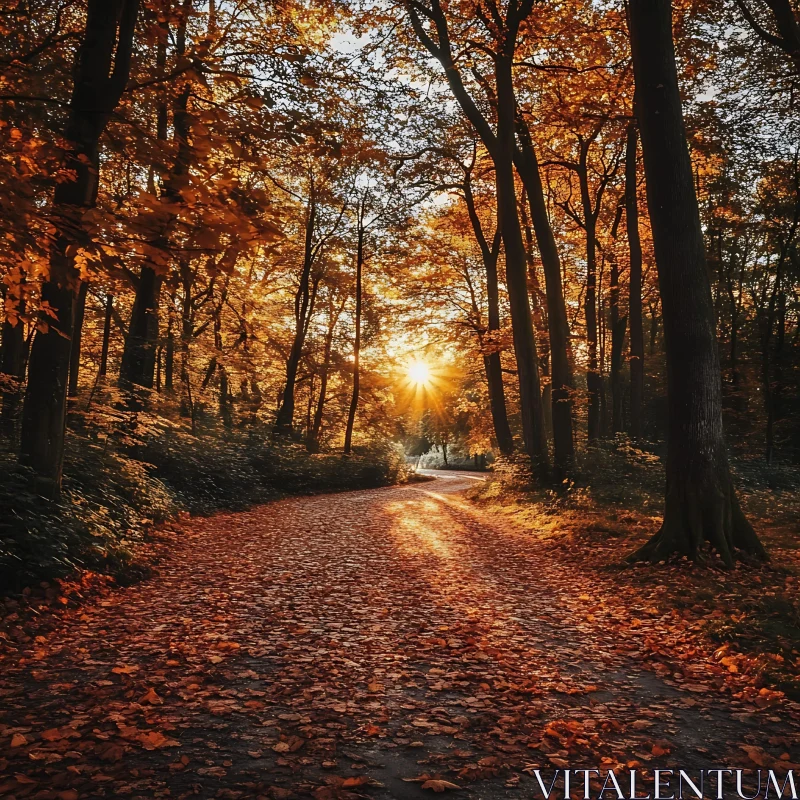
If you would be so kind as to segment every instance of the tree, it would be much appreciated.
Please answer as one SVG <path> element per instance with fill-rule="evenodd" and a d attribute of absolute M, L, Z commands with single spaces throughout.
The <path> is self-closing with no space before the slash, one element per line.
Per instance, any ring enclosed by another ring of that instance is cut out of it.
<path fill-rule="evenodd" d="M 789 58 L 796 73 L 800 73 L 800 22 L 798 22 L 797 13 L 790 0 L 756 0 L 752 3 L 748 0 L 735 0 L 736 5 L 747 23 L 761 41 L 779 49 Z"/>
<path fill-rule="evenodd" d="M 765 550 L 742 511 L 731 478 L 722 421 L 721 376 L 717 350 L 713 303 L 706 263 L 702 229 L 684 125 L 672 34 L 671 0 L 632 0 L 630 7 L 631 40 L 646 183 L 665 326 L 669 420 L 664 522 L 659 532 L 631 557 L 658 561 L 676 552 L 695 558 L 707 540 L 729 566 L 739 551 L 766 558 Z"/>
<path fill-rule="evenodd" d="M 514 168 L 516 104 L 513 81 L 513 64 L 520 24 L 530 15 L 533 6 L 530 0 L 509 2 L 504 14 L 496 3 L 490 2 L 487 7 L 489 16 L 479 16 L 492 41 L 492 57 L 494 72 L 494 89 L 490 92 L 494 97 L 496 124 L 495 131 L 467 89 L 452 49 L 450 25 L 439 0 L 432 0 L 430 5 L 411 0 L 407 7 L 413 29 L 422 44 L 440 62 L 453 95 L 467 118 L 476 130 L 494 163 L 499 225 L 502 235 L 519 385 L 524 442 L 535 472 L 542 476 L 548 474 L 549 456 L 544 425 L 537 350 L 527 289 L 527 267 L 524 244 L 518 216 Z M 426 30 L 422 18 L 428 21 L 431 31 Z M 488 86 L 481 77 L 482 86 Z"/>
<path fill-rule="evenodd" d="M 135 287 L 136 291 L 127 334 L 120 372 L 121 386 L 153 387 L 159 328 L 159 301 L 169 246 L 169 230 L 174 222 L 181 200 L 181 190 L 187 186 L 192 154 L 189 103 L 192 87 L 188 74 L 183 74 L 174 100 L 172 112 L 175 150 L 174 162 L 169 169 L 161 168 L 161 198 L 164 208 L 156 217 L 156 230 L 148 256 L 140 271 Z M 188 73 L 186 58 L 188 21 L 192 11 L 192 0 L 184 0 L 180 10 L 175 38 L 176 70 Z M 156 50 L 156 80 L 166 83 L 167 47 L 170 31 L 170 19 L 156 20 L 157 37 Z M 156 126 L 156 138 L 161 143 L 166 143 L 168 132 L 168 94 L 165 88 L 159 97 Z M 153 193 L 156 187 L 152 180 Z"/>
<path fill-rule="evenodd" d="M 74 306 L 81 281 L 75 267 L 76 252 L 86 245 L 82 224 L 83 214 L 96 203 L 100 167 L 99 140 L 111 115 L 118 104 L 129 77 L 134 34 L 139 8 L 139 0 L 89 0 L 85 29 L 77 59 L 74 84 L 65 134 L 69 149 L 64 154 L 64 171 L 72 178 L 58 184 L 53 195 L 53 222 L 56 232 L 51 246 L 50 273 L 40 292 L 45 309 L 31 348 L 27 387 L 23 407 L 20 460 L 32 468 L 42 480 L 43 491 L 54 496 L 60 491 L 62 473 L 67 389 L 74 324 Z"/>
<path fill-rule="evenodd" d="M 637 186 L 637 151 L 638 129 L 634 119 L 627 126 L 626 139 L 625 168 L 625 201 L 626 231 L 629 249 L 629 315 L 630 337 L 630 434 L 635 439 L 640 439 L 643 434 L 644 366 L 644 344 L 642 314 L 642 252 L 639 228 L 638 195 Z"/>
<path fill-rule="evenodd" d="M 339 210 L 334 212 L 327 226 L 322 215 L 326 202 L 330 205 L 330 186 L 331 174 L 324 172 L 320 175 L 316 173 L 316 164 L 308 167 L 306 183 L 307 197 L 305 215 L 303 256 L 294 301 L 295 332 L 286 362 L 286 380 L 275 424 L 275 433 L 291 433 L 293 428 L 295 405 L 295 386 L 300 362 L 315 304 L 317 289 L 324 273 L 324 265 L 320 264 L 326 247 L 341 225 L 348 202 L 342 199 Z"/>
<path fill-rule="evenodd" d="M 354 423 L 358 406 L 360 387 L 360 370 L 363 288 L 363 275 L 365 256 L 365 235 L 368 222 L 366 218 L 367 205 L 369 197 L 369 189 L 365 188 L 359 200 L 356 211 L 357 243 L 356 258 L 355 295 L 355 314 L 354 318 L 355 330 L 353 349 L 353 381 L 351 397 L 346 424 L 344 444 L 344 454 L 351 453 Z"/>
<path fill-rule="evenodd" d="M 523 182 L 545 276 L 545 282 L 552 380 L 551 400 L 554 447 L 554 464 L 557 480 L 563 480 L 570 472 L 574 459 L 574 445 L 572 411 L 572 395 L 575 390 L 569 348 L 569 329 L 562 280 L 562 267 L 557 245 L 547 210 L 544 189 L 537 156 L 532 141 L 529 128 L 523 115 L 519 114 L 517 118 L 517 132 L 518 148 L 515 154 L 515 165 Z"/>

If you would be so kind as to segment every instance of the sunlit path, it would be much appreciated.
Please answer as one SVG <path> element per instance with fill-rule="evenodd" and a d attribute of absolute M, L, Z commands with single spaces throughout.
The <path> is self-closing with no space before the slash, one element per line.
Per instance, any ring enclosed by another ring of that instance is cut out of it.
<path fill-rule="evenodd" d="M 444 780 L 461 788 L 460 797 L 534 797 L 533 767 L 684 766 L 724 766 L 741 745 L 780 736 L 791 754 L 794 721 L 788 707 L 761 717 L 748 716 L 699 691 L 680 692 L 642 669 L 631 655 L 636 642 L 613 635 L 614 605 L 593 615 L 584 614 L 586 591 L 613 591 L 613 583 L 589 586 L 519 530 L 505 529 L 461 495 L 475 477 L 450 475 L 405 487 L 287 500 L 241 513 L 194 520 L 186 544 L 152 579 L 83 607 L 47 638 L 11 651 L 2 662 L 3 735 L 24 737 L 3 761 L 3 796 L 48 798 L 115 797 L 347 797 L 349 792 L 372 797 L 428 797 L 427 780 Z"/>

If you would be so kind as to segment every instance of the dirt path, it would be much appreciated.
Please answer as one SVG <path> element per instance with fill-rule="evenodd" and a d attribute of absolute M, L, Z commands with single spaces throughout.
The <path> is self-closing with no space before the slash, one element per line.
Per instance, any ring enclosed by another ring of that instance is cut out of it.
<path fill-rule="evenodd" d="M 636 654 L 640 637 L 658 635 L 658 618 L 630 624 L 586 582 L 521 531 L 505 529 L 459 494 L 474 478 L 448 474 L 433 482 L 397 488 L 287 500 L 242 513 L 195 520 L 187 542 L 154 578 L 84 606 L 45 639 L 17 646 L 0 664 L 0 796 L 42 798 L 153 797 L 430 797 L 425 777 L 456 783 L 463 798 L 540 797 L 536 782 L 524 768 L 637 766 L 752 767 L 741 747 L 765 748 L 763 757 L 797 761 L 796 713 L 787 706 L 755 714 L 714 692 L 701 672 L 681 687 L 640 667 Z M 614 593 L 610 577 L 602 590 Z"/>

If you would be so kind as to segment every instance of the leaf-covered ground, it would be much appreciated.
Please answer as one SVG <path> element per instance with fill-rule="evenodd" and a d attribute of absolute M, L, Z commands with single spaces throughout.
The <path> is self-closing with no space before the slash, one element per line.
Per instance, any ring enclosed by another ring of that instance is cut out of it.
<path fill-rule="evenodd" d="M 87 797 L 316 797 L 426 797 L 439 790 L 477 798 L 538 797 L 532 768 L 791 766 L 800 759 L 798 707 L 779 694 L 753 684 L 727 653 L 710 651 L 685 619 L 658 608 L 632 608 L 613 573 L 583 572 L 512 519 L 472 504 L 461 494 L 473 478 L 449 475 L 435 482 L 346 494 L 285 500 L 248 511 L 192 520 L 183 544 L 154 577 L 135 586 L 103 593 L 38 631 L 30 623 L 9 628 L 0 667 L 0 796 L 72 799 Z"/>

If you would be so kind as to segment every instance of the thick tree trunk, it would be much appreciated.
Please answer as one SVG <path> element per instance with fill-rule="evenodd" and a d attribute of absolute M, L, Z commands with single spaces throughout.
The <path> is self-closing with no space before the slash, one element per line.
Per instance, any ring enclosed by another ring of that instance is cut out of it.
<path fill-rule="evenodd" d="M 96 203 L 99 165 L 98 142 L 110 116 L 117 105 L 127 82 L 139 0 L 89 0 L 84 38 L 78 54 L 74 85 L 65 137 L 71 148 L 65 155 L 64 167 L 75 175 L 75 180 L 57 184 L 53 200 L 55 235 L 50 258 L 50 273 L 41 290 L 42 299 L 54 310 L 55 318 L 43 317 L 48 329 L 38 331 L 31 347 L 28 381 L 23 408 L 20 459 L 36 473 L 46 494 L 56 496 L 60 491 L 63 460 L 66 402 L 74 319 L 74 304 L 80 281 L 74 266 L 74 251 L 83 239 L 82 215 Z"/>
<path fill-rule="evenodd" d="M 513 89 L 512 64 L 515 34 L 495 60 L 497 100 L 497 142 L 494 155 L 499 222 L 505 250 L 506 278 L 511 312 L 514 346 L 517 363 L 523 433 L 526 448 L 535 473 L 544 478 L 549 473 L 549 459 L 544 422 L 537 350 L 528 294 L 526 259 L 518 213 L 513 161 L 515 150 L 515 116 L 516 102 Z"/>
<path fill-rule="evenodd" d="M 696 559 L 703 544 L 708 541 L 728 566 L 740 551 L 766 558 L 765 550 L 740 508 L 730 475 L 722 422 L 721 377 L 717 349 L 713 302 L 706 264 L 701 225 L 683 119 L 673 43 L 670 0 L 630 0 L 630 22 L 639 119 L 650 213 L 665 327 L 669 421 L 665 511 L 662 529 L 631 558 L 659 561 L 677 552 Z"/>
<path fill-rule="evenodd" d="M 625 174 L 625 190 L 626 230 L 629 248 L 629 314 L 630 336 L 630 434 L 635 439 L 640 439 L 643 435 L 644 369 L 644 342 L 642 304 L 642 252 L 640 239 L 637 188 L 637 167 L 636 158 L 638 131 L 636 122 L 632 121 L 627 127 Z"/>
<path fill-rule="evenodd" d="M 361 340 L 362 306 L 362 289 L 364 254 L 364 207 L 363 202 L 359 214 L 356 268 L 355 307 L 355 328 L 353 374 L 353 385 L 345 432 L 344 451 L 345 455 L 351 453 L 354 424 L 359 401 L 360 385 L 360 362 Z"/>
<path fill-rule="evenodd" d="M 574 462 L 574 449 L 572 412 L 573 376 L 569 353 L 569 327 L 563 290 L 560 257 L 547 210 L 539 166 L 526 124 L 518 116 L 517 123 L 519 146 L 515 156 L 516 167 L 525 187 L 532 222 L 543 266 L 547 304 L 547 316 L 550 344 L 552 390 L 551 394 L 555 477 L 561 482 L 570 472 Z"/>
<path fill-rule="evenodd" d="M 78 291 L 75 303 L 73 333 L 70 357 L 70 363 L 68 397 L 77 397 L 79 377 L 83 327 L 85 316 L 85 310 L 88 291 L 88 284 L 82 283 Z"/>

